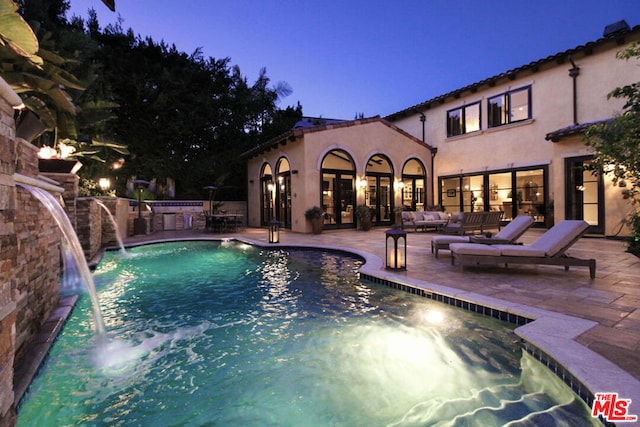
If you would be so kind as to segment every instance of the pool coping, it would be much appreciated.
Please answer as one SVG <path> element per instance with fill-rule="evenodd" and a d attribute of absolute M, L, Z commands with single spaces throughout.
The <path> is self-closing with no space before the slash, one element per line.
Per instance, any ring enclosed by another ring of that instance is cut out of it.
<path fill-rule="evenodd" d="M 269 244 L 262 241 L 241 237 L 201 237 L 159 239 L 127 244 L 126 248 L 162 243 L 188 241 L 235 241 L 262 248 L 287 250 L 292 249 L 324 250 L 355 255 L 364 259 L 364 265 L 358 270 L 361 278 L 425 297 L 466 310 L 493 317 L 516 325 L 515 332 L 521 340 L 522 348 L 551 370 L 566 384 L 591 408 L 596 392 L 614 392 L 634 402 L 640 402 L 640 382 L 615 364 L 577 342 L 575 338 L 598 324 L 596 322 L 530 306 L 453 288 L 400 275 L 384 268 L 383 260 L 376 255 L 360 250 L 332 245 L 306 244 Z M 75 305 L 76 299 L 61 297 L 61 303 L 47 322 L 55 327 L 46 328 L 34 343 L 36 357 L 29 361 L 23 377 L 15 391 L 16 412 L 33 379 L 45 360 L 51 347 Z M 88 263 L 94 269 L 106 250 L 120 250 L 111 246 L 103 249 Z M 617 425 L 601 420 L 607 426 Z"/>

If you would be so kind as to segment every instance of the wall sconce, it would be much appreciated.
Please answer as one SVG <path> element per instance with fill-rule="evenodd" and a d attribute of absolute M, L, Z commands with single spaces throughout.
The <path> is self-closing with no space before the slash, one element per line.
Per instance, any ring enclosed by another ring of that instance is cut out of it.
<path fill-rule="evenodd" d="M 364 178 L 359 178 L 358 183 L 357 181 L 357 186 L 361 189 L 365 189 L 367 185 L 367 181 L 365 176 Z"/>
<path fill-rule="evenodd" d="M 268 233 L 268 242 L 271 243 L 279 243 L 279 232 L 280 222 L 274 218 L 269 222 Z"/>
<path fill-rule="evenodd" d="M 399 226 L 395 225 L 390 229 L 384 232 L 386 240 L 385 245 L 385 253 L 386 269 L 395 271 L 406 270 L 406 239 L 407 233 Z"/>
<path fill-rule="evenodd" d="M 394 190 L 397 191 L 402 190 L 404 187 L 404 182 L 400 181 L 394 181 Z"/>

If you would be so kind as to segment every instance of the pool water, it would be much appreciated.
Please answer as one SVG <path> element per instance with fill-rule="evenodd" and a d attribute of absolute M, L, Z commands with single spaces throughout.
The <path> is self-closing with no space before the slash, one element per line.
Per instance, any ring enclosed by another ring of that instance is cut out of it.
<path fill-rule="evenodd" d="M 508 425 L 547 425 L 551 417 L 556 425 L 598 425 L 583 402 L 545 368 L 522 351 L 511 325 L 356 278 L 361 259 L 325 251 L 265 250 L 233 241 L 166 243 L 132 248 L 127 258 L 119 252 L 106 252 L 94 275 L 109 340 L 102 343 L 93 333 L 89 298 L 83 295 L 18 411 L 18 426 L 104 425 L 115 426 L 257 426 Z"/>

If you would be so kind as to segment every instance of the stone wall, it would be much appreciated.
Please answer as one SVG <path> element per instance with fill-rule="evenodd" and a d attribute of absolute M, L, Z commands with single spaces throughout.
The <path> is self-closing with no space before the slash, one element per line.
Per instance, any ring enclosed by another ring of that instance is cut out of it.
<path fill-rule="evenodd" d="M 13 178 L 16 166 L 16 153 L 14 139 L 15 132 L 12 114 L 13 110 L 4 100 L 0 99 L 0 425 L 15 425 L 13 376 L 14 372 L 15 337 L 16 333 L 15 324 L 17 314 L 16 309 L 16 304 L 13 294 L 13 275 L 17 260 L 17 238 L 14 227 L 15 205 L 15 184 Z"/>
<path fill-rule="evenodd" d="M 102 246 L 102 235 L 103 223 L 102 212 L 103 210 L 93 198 L 82 198 L 77 200 L 76 205 L 76 212 L 77 226 L 75 227 L 76 233 L 83 248 L 85 259 L 89 260 L 97 255 Z"/>
<path fill-rule="evenodd" d="M 16 424 L 15 405 L 15 387 L 16 367 L 29 356 L 29 350 L 35 335 L 40 332 L 44 324 L 58 304 L 61 267 L 60 242 L 62 236 L 55 222 L 44 206 L 26 190 L 16 184 L 16 175 L 39 181 L 38 173 L 37 148 L 26 141 L 15 138 L 14 110 L 0 98 L 0 426 L 11 426 Z M 56 188 L 52 183 L 44 181 L 50 189 Z"/>
<path fill-rule="evenodd" d="M 62 235 L 52 217 L 39 201 L 23 188 L 17 186 L 16 193 L 16 212 L 14 225 L 17 237 L 17 262 L 13 269 L 13 294 L 17 312 L 16 323 L 16 336 L 15 349 L 17 361 L 25 356 L 32 339 L 40 331 L 42 326 L 58 304 L 60 288 L 61 261 L 60 244 Z"/>

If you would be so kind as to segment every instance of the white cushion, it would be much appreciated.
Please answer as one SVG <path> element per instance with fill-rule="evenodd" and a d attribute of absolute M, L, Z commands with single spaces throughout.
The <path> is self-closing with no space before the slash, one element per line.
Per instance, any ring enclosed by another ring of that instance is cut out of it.
<path fill-rule="evenodd" d="M 552 257 L 556 255 L 565 247 L 589 227 L 587 222 L 580 220 L 564 220 L 559 222 L 541 236 L 533 243 L 529 246 L 545 252 L 546 256 Z"/>
<path fill-rule="evenodd" d="M 438 220 L 440 219 L 438 214 L 434 212 L 425 212 L 423 215 L 424 220 L 429 221 L 433 221 Z"/>
<path fill-rule="evenodd" d="M 501 255 L 505 256 L 538 257 L 545 257 L 546 253 L 543 251 L 529 246 L 501 244 L 502 245 L 491 245 L 496 249 L 500 250 Z"/>
<path fill-rule="evenodd" d="M 485 245 L 470 243 L 451 243 L 449 248 L 452 253 L 461 254 L 475 255 L 498 256 L 501 254 L 501 251 L 493 245 Z"/>
<path fill-rule="evenodd" d="M 443 235 L 437 235 L 432 237 L 432 242 L 439 244 L 465 243 L 469 243 L 469 237 L 467 236 L 444 235 Z"/>
<path fill-rule="evenodd" d="M 505 240 L 510 241 L 522 234 L 522 229 L 525 229 L 532 225 L 534 221 L 533 217 L 526 215 L 519 215 L 511 221 L 494 236 L 493 237 L 497 239 L 501 239 Z"/>

